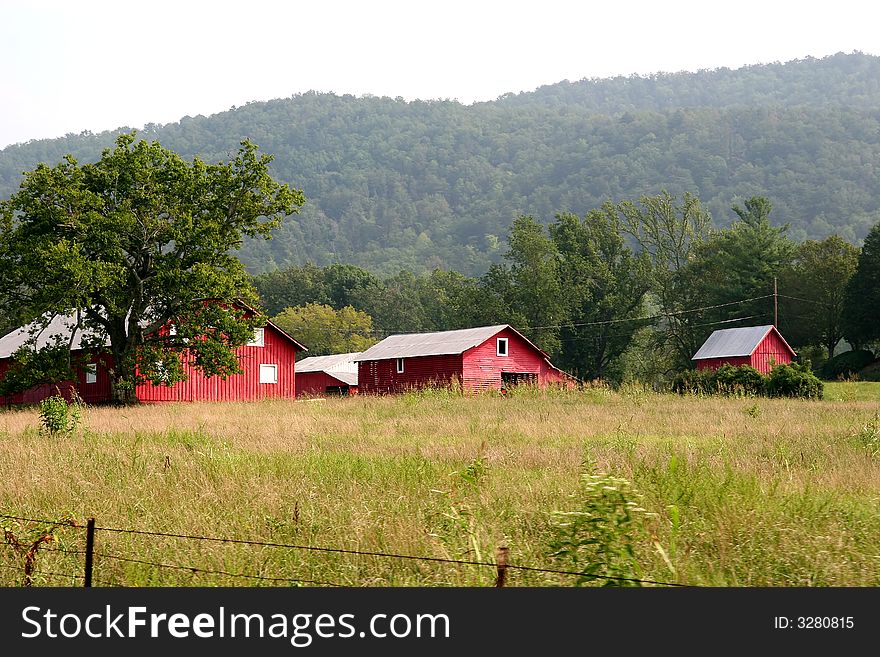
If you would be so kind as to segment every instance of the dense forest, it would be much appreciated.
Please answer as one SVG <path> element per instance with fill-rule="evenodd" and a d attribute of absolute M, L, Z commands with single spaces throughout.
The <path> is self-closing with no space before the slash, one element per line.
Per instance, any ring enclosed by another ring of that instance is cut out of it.
<path fill-rule="evenodd" d="M 289 218 L 271 241 L 247 240 L 238 254 L 253 274 L 312 264 L 322 267 L 338 263 L 354 264 L 384 278 L 406 269 L 417 275 L 439 268 L 478 277 L 503 260 L 512 223 L 527 214 L 547 229 L 559 213 L 581 216 L 603 205 L 667 191 L 677 198 L 688 192 L 698 196 L 717 230 L 738 220 L 731 207 L 753 197 L 772 198 L 774 226 L 790 225 L 786 236 L 796 242 L 835 235 L 859 245 L 880 216 L 880 58 L 858 53 L 743 68 L 567 82 L 468 106 L 451 101 L 423 101 L 310 93 L 248 105 L 208 117 L 186 117 L 170 125 L 147 125 L 139 134 L 187 157 L 198 155 L 211 162 L 226 160 L 245 136 L 273 155 L 272 174 L 304 192 L 307 202 L 300 213 Z M 0 152 L 0 198 L 7 198 L 17 189 L 22 173 L 42 161 L 53 165 L 69 152 L 81 161 L 94 161 L 125 127 L 108 133 L 75 135 L 11 146 Z"/>

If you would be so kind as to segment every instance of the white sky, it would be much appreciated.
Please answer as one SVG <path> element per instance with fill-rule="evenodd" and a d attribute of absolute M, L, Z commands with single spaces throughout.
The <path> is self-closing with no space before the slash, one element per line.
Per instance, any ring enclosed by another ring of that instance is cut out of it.
<path fill-rule="evenodd" d="M 543 0 L 524 3 L 518 0 L 359 0 L 235 0 L 0 0 L 0 146 L 72 133 L 175 122 L 184 116 L 209 115 L 252 101 L 269 100 L 311 90 L 422 99 L 450 98 L 466 104 L 565 80 L 749 65 L 855 51 L 880 55 L 880 3 L 875 1 L 751 0 Z"/>

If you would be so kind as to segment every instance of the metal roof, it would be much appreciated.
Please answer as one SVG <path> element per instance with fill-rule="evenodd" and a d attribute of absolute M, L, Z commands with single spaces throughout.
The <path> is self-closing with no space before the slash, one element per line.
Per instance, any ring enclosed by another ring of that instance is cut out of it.
<path fill-rule="evenodd" d="M 359 356 L 361 352 L 352 352 L 349 353 L 310 357 L 297 361 L 295 367 L 295 372 L 326 372 L 335 374 L 340 372 L 357 373 L 357 365 L 354 359 Z"/>
<path fill-rule="evenodd" d="M 44 327 L 42 321 L 35 321 L 0 338 L 0 359 L 11 357 L 19 348 L 26 344 L 36 336 L 36 342 L 34 348 L 41 349 L 55 342 L 55 338 L 60 338 L 66 344 L 70 339 L 71 333 L 76 325 L 76 318 L 74 314 L 56 316 Z M 82 344 L 85 337 L 94 338 L 97 334 L 93 331 L 78 329 L 71 343 L 71 350 L 77 350 L 83 348 Z M 109 338 L 105 338 L 103 345 L 110 345 Z"/>
<path fill-rule="evenodd" d="M 358 373 L 333 371 L 334 372 L 328 372 L 327 374 L 350 386 L 358 386 Z"/>
<path fill-rule="evenodd" d="M 501 331 L 510 327 L 506 324 L 491 326 L 429 333 L 401 334 L 390 336 L 360 354 L 355 361 L 365 361 L 424 356 L 459 354 L 481 344 Z"/>
<path fill-rule="evenodd" d="M 713 332 L 691 359 L 698 360 L 710 358 L 739 357 L 750 356 L 769 332 L 775 328 L 772 324 L 763 326 L 745 327 L 717 330 Z"/>

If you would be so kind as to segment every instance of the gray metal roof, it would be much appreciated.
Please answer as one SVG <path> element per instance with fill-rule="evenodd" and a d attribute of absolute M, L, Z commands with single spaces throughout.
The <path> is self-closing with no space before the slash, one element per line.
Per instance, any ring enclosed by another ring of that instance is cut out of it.
<path fill-rule="evenodd" d="M 15 330 L 0 339 L 0 359 L 11 357 L 19 348 L 27 343 L 36 335 L 35 349 L 41 349 L 55 342 L 54 338 L 58 337 L 67 343 L 76 324 L 76 318 L 75 314 L 55 316 L 43 329 L 42 321 L 37 321 Z M 96 333 L 80 329 L 76 331 L 71 346 L 72 351 L 81 349 L 85 337 L 95 337 Z M 109 338 L 105 338 L 104 344 L 109 345 Z"/>
<path fill-rule="evenodd" d="M 768 333 L 774 329 L 773 325 L 763 325 L 765 326 L 745 327 L 717 330 L 713 332 L 691 359 L 698 360 L 710 358 L 737 357 L 750 356 Z"/>
<path fill-rule="evenodd" d="M 484 342 L 510 326 L 503 324 L 492 326 L 429 333 L 401 334 L 390 336 L 360 354 L 355 360 L 364 361 L 437 355 L 459 354 Z"/>
<path fill-rule="evenodd" d="M 334 371 L 332 372 L 328 372 L 328 375 L 333 377 L 350 386 L 358 386 L 358 373 L 344 372 Z"/>
<path fill-rule="evenodd" d="M 335 374 L 341 372 L 357 373 L 357 365 L 354 359 L 359 356 L 361 352 L 352 352 L 348 353 L 309 357 L 296 362 L 295 367 L 295 372 L 326 372 Z"/>

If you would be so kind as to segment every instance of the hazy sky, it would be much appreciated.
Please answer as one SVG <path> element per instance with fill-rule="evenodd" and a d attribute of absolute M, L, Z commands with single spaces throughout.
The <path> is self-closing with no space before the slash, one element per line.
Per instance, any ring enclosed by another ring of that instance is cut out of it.
<path fill-rule="evenodd" d="M 0 0 L 0 145 L 73 133 L 174 122 L 185 116 L 208 115 L 253 101 L 284 97 L 309 90 L 423 99 L 450 98 L 467 104 L 564 80 L 740 66 L 855 51 L 880 55 L 880 4 L 875 1 L 701 0 L 590 1 L 372 0 L 353 1 L 185 0 L 48 0 Z"/>

